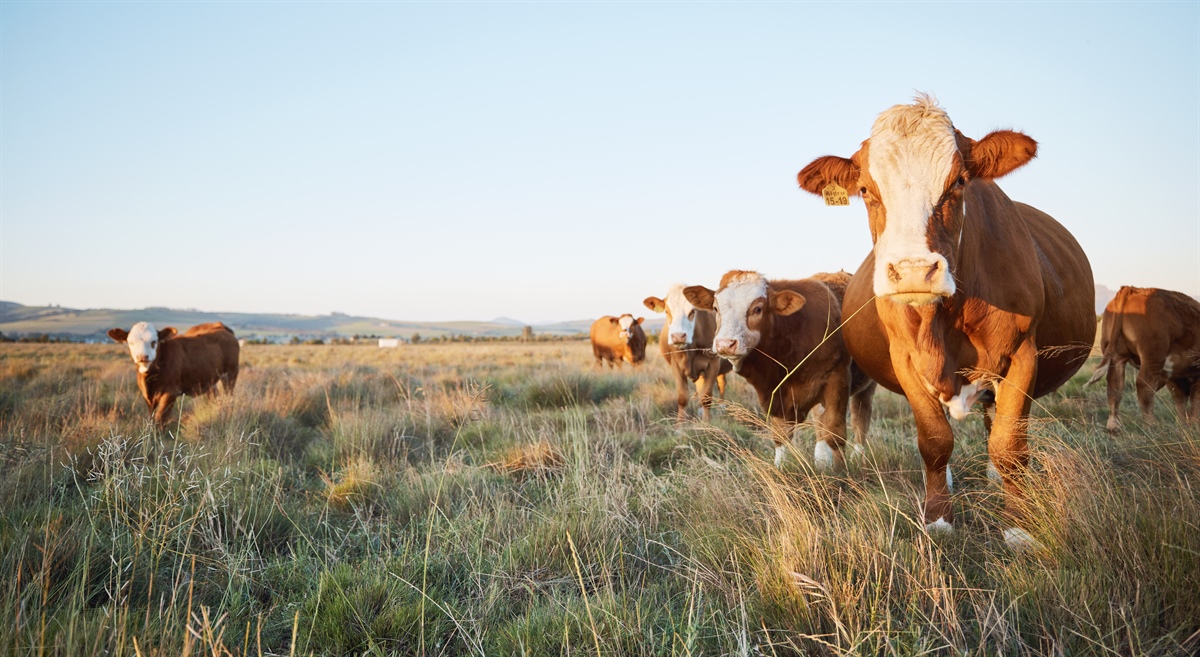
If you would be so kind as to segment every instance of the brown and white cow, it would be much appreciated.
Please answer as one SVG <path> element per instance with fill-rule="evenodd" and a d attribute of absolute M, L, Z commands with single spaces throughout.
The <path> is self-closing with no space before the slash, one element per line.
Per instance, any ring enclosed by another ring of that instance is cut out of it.
<path fill-rule="evenodd" d="M 1107 372 L 1107 394 L 1110 410 L 1106 427 L 1113 432 L 1120 428 L 1118 410 L 1123 394 L 1126 364 L 1131 364 L 1138 368 L 1135 386 L 1140 409 L 1145 420 L 1153 422 L 1153 399 L 1155 392 L 1165 386 L 1170 389 L 1179 418 L 1200 421 L 1200 302 L 1182 293 L 1161 289 L 1124 286 L 1107 305 L 1102 318 L 1101 338 L 1102 362 L 1089 384 Z"/>
<path fill-rule="evenodd" d="M 114 341 L 127 344 L 132 357 L 138 368 L 138 386 L 157 424 L 163 425 L 176 399 L 181 395 L 197 395 L 211 392 L 219 381 L 226 392 L 232 392 L 237 381 L 239 362 L 239 343 L 232 330 L 220 322 L 196 325 L 180 336 L 172 326 L 157 331 L 152 323 L 139 322 L 129 331 L 119 328 L 110 329 L 107 333 Z"/>
<path fill-rule="evenodd" d="M 610 367 L 626 362 L 634 366 L 640 365 L 645 359 L 647 338 L 642 328 L 644 317 L 634 318 L 628 313 L 619 317 L 605 316 L 595 321 L 590 330 L 590 338 L 597 367 L 606 364 Z"/>
<path fill-rule="evenodd" d="M 1015 548 L 1033 544 L 1031 536 L 1017 526 L 1023 518 L 1019 481 L 1028 464 L 1027 421 L 1031 401 L 1060 387 L 1083 365 L 1095 335 L 1093 278 L 1088 260 L 1073 236 L 1050 216 L 1008 198 L 993 181 L 1029 162 L 1036 155 L 1036 141 L 1014 131 L 995 131 L 976 141 L 957 132 L 945 111 L 924 95 L 911 105 L 898 105 L 882 113 L 873 124 L 871 135 L 851 158 L 825 156 L 810 162 L 797 176 L 802 189 L 818 195 L 833 182 L 865 201 L 874 246 L 848 286 L 844 304 L 847 314 L 864 308 L 842 328 L 850 353 L 873 380 L 906 396 L 914 412 L 926 482 L 924 519 L 930 529 L 950 529 L 954 520 L 947 470 L 955 439 L 945 412 L 961 420 L 985 389 L 995 389 L 996 412 L 989 438 L 989 455 L 1004 481 L 1007 518 L 1014 525 L 1005 531 L 1006 541 Z"/>
<path fill-rule="evenodd" d="M 850 276 L 846 274 L 820 274 L 831 283 L 827 285 L 816 277 L 802 280 L 768 280 L 756 272 L 733 270 L 723 276 L 716 292 L 702 286 L 685 287 L 684 294 L 697 308 L 716 311 L 717 326 L 712 350 L 733 364 L 733 370 L 745 378 L 757 392 L 760 404 L 772 421 L 776 468 L 781 465 L 791 426 L 803 421 L 814 407 L 822 407 L 816 425 L 818 437 L 814 450 L 814 463 L 821 470 L 844 466 L 843 448 L 846 442 L 846 413 L 849 404 L 858 445 L 865 445 L 876 384 L 854 366 L 838 329 L 842 314 L 840 299 Z"/>
<path fill-rule="evenodd" d="M 684 285 L 676 284 L 671 287 L 664 298 L 650 296 L 644 300 L 645 306 L 655 312 L 667 313 L 667 320 L 660 333 L 660 351 L 676 379 L 678 411 L 677 416 L 679 421 L 684 421 L 689 397 L 689 380 L 695 382 L 701 406 L 701 417 L 706 420 L 710 417 L 709 408 L 712 402 L 712 390 L 715 382 L 723 399 L 725 392 L 725 374 L 732 369 L 731 364 L 715 355 L 711 350 L 716 326 L 715 316 L 712 312 L 695 308 L 683 293 Z"/>

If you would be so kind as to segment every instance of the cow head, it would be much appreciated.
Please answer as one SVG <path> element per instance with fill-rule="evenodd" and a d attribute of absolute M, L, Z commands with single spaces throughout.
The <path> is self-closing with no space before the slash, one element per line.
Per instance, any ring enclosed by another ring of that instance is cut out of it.
<path fill-rule="evenodd" d="M 629 344 L 632 334 L 632 330 L 633 326 L 642 324 L 645 317 L 634 318 L 629 314 L 625 314 L 614 320 L 620 328 L 619 338 L 623 344 Z"/>
<path fill-rule="evenodd" d="M 945 111 L 931 97 L 920 95 L 913 105 L 898 105 L 880 114 L 872 128 L 871 136 L 850 159 L 828 155 L 810 162 L 797 176 L 802 189 L 820 195 L 825 187 L 834 182 L 863 199 L 868 211 L 875 258 L 874 291 L 877 297 L 912 305 L 926 305 L 954 295 L 956 291 L 955 275 L 963 227 L 969 219 L 965 193 L 971 180 L 997 179 L 1026 164 L 1036 155 L 1037 143 L 1026 135 L 1011 131 L 994 131 L 978 141 L 963 136 L 954 127 Z"/>
<path fill-rule="evenodd" d="M 695 308 L 683 294 L 684 285 L 676 284 L 670 288 L 665 298 L 649 297 L 644 300 L 645 306 L 655 312 L 664 312 L 667 316 L 667 321 L 662 330 L 666 333 L 669 344 L 682 349 L 693 341 L 695 328 Z"/>
<path fill-rule="evenodd" d="M 146 322 L 139 322 L 129 331 L 119 328 L 110 329 L 106 334 L 114 341 L 127 344 L 133 360 L 137 364 L 139 373 L 148 373 L 156 359 L 160 342 L 167 340 L 175 336 L 177 332 L 175 328 L 169 327 L 156 331 L 153 324 Z"/>
<path fill-rule="evenodd" d="M 769 330 L 772 315 L 792 315 L 806 304 L 803 296 L 791 290 L 771 290 L 766 279 L 756 272 L 733 270 L 722 277 L 718 290 L 714 292 L 702 286 L 691 286 L 684 289 L 686 298 L 698 308 L 715 311 L 717 319 L 717 330 L 712 348 L 714 352 L 732 363 L 735 369 L 739 371 L 743 359 L 755 350 Z"/>

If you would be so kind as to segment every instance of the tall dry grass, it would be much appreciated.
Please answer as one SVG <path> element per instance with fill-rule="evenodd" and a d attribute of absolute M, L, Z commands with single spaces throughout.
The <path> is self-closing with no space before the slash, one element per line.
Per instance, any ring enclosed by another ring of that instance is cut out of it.
<path fill-rule="evenodd" d="M 0 345 L 0 612 L 0 651 L 15 654 L 97 654 L 756 655 L 1176 655 L 1200 649 L 1200 447 L 1196 429 L 1180 425 L 1160 403 L 1160 424 L 1112 436 L 1103 431 L 1104 393 L 1071 383 L 1036 406 L 1028 487 L 1041 553 L 1012 554 L 1000 539 L 1000 493 L 987 481 L 985 437 L 977 417 L 960 424 L 955 456 L 957 532 L 930 537 L 919 523 L 921 472 L 909 410 L 901 397 L 880 395 L 868 453 L 834 476 L 810 469 L 812 432 L 802 434 L 783 472 L 770 465 L 770 442 L 754 421 L 753 392 L 733 377 L 728 405 L 709 422 L 675 426 L 673 384 L 655 352 L 640 370 L 596 371 L 585 343 L 425 345 L 393 350 L 356 347 L 246 346 L 236 395 L 186 400 L 166 431 L 155 431 L 134 386 L 133 366 L 118 346 Z"/>

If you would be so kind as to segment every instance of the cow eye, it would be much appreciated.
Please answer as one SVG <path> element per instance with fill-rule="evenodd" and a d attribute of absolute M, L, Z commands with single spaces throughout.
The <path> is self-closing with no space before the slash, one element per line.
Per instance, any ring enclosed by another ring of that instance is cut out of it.
<path fill-rule="evenodd" d="M 762 312 L 762 308 L 761 306 L 757 306 L 752 309 L 752 314 L 757 315 L 761 314 Z"/>
<path fill-rule="evenodd" d="M 693 308 L 687 315 L 688 320 L 693 320 L 695 315 L 695 310 Z"/>
<path fill-rule="evenodd" d="M 157 340 L 151 342 L 151 346 L 152 348 L 157 346 Z"/>

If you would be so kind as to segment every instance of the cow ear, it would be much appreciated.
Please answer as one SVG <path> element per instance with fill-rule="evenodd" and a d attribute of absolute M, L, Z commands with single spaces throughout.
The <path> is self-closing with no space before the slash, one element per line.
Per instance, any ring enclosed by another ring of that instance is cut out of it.
<path fill-rule="evenodd" d="M 125 343 L 128 337 L 128 333 L 126 330 L 119 328 L 114 328 L 107 331 L 107 335 L 116 342 L 121 343 Z"/>
<path fill-rule="evenodd" d="M 992 132 L 978 141 L 970 140 L 970 153 L 966 163 L 970 175 L 975 178 L 990 179 L 1000 178 L 1028 163 L 1037 155 L 1037 142 L 1026 135 L 1015 131 L 1004 130 Z"/>
<path fill-rule="evenodd" d="M 611 324 L 615 326 L 619 324 L 619 319 L 616 317 L 611 317 L 611 316 L 608 318 L 610 323 Z"/>
<path fill-rule="evenodd" d="M 643 303 L 650 310 L 660 313 L 665 312 L 666 306 L 662 299 L 652 296 L 646 298 Z"/>
<path fill-rule="evenodd" d="M 772 311 L 777 315 L 786 316 L 793 314 L 803 308 L 807 300 L 800 294 L 791 290 L 783 290 L 770 293 L 768 301 Z"/>
<path fill-rule="evenodd" d="M 689 286 L 684 288 L 683 293 L 686 299 L 696 307 L 705 310 L 713 310 L 715 300 L 713 291 L 701 286 Z"/>
<path fill-rule="evenodd" d="M 797 176 L 799 186 L 804 190 L 818 196 L 822 195 L 822 190 L 831 183 L 836 183 L 847 190 L 849 195 L 854 196 L 859 195 L 858 182 L 860 175 L 860 169 L 851 159 L 835 156 L 824 156 L 814 160 L 802 169 Z"/>
<path fill-rule="evenodd" d="M 643 324 L 643 323 L 645 319 L 644 317 L 639 317 L 636 319 L 636 323 L 639 325 Z"/>
<path fill-rule="evenodd" d="M 173 327 L 167 327 L 158 331 L 158 340 L 161 342 L 167 340 L 176 336 L 178 331 Z"/>

